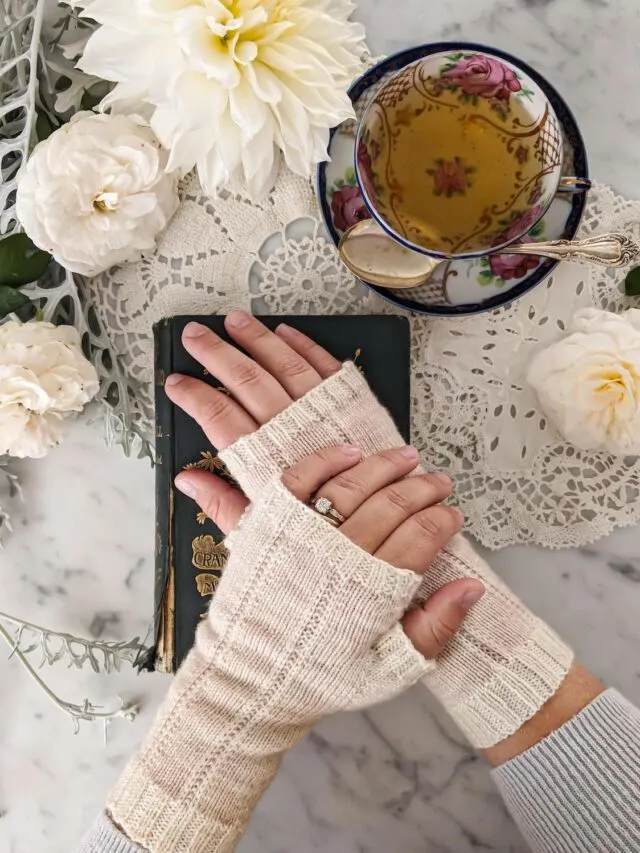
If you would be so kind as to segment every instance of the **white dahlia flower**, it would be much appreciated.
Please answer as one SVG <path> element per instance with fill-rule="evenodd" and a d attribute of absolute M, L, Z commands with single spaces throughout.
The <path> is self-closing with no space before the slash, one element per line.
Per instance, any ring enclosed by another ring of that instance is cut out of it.
<path fill-rule="evenodd" d="M 98 21 L 102 25 L 90 38 L 78 66 L 85 71 L 118 84 L 102 105 L 118 111 L 138 110 L 151 115 L 151 126 L 171 155 L 166 169 L 187 171 L 196 166 L 203 189 L 211 194 L 230 181 L 243 178 L 254 198 L 263 195 L 273 184 L 279 163 L 278 148 L 293 171 L 307 176 L 313 164 L 326 158 L 329 129 L 355 114 L 345 90 L 360 69 L 365 46 L 363 27 L 348 20 L 355 4 L 349 0 L 75 0 L 84 10 L 83 15 Z"/>

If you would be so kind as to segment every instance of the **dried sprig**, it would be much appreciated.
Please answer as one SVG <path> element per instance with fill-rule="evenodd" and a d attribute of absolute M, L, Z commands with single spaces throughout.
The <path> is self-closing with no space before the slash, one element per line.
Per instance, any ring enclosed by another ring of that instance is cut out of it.
<path fill-rule="evenodd" d="M 15 195 L 16 177 L 26 162 L 33 138 L 36 119 L 36 101 L 38 88 L 37 71 L 38 52 L 45 9 L 45 0 L 0 0 L 0 235 L 8 235 L 19 227 L 15 211 Z"/>
<path fill-rule="evenodd" d="M 138 715 L 138 705 L 126 702 L 120 698 L 120 706 L 110 710 L 103 710 L 86 699 L 80 705 L 60 698 L 37 672 L 43 667 L 61 662 L 80 670 L 87 664 L 97 673 L 119 671 L 123 662 L 135 667 L 146 650 L 139 637 L 122 643 L 88 640 L 61 632 L 55 632 L 0 612 L 0 635 L 11 648 L 10 657 L 16 657 L 32 678 L 58 708 L 71 717 L 76 733 L 81 721 L 102 721 L 106 726 L 111 719 L 122 718 L 132 721 Z M 38 652 L 41 658 L 33 664 L 29 657 Z"/>
<path fill-rule="evenodd" d="M 33 301 L 39 305 L 39 315 L 42 320 L 73 325 L 80 333 L 85 354 L 95 366 L 100 380 L 100 390 L 96 399 L 105 403 L 105 428 L 107 445 L 120 444 L 127 456 L 136 451 L 138 457 L 153 457 L 153 446 L 142 425 L 143 415 L 138 400 L 137 390 L 130 379 L 126 378 L 118 356 L 114 351 L 87 294 L 83 278 L 63 268 L 53 261 L 40 280 L 23 288 L 23 292 Z"/>
<path fill-rule="evenodd" d="M 12 531 L 11 520 L 11 516 L 6 504 L 7 500 L 23 499 L 23 495 L 18 476 L 9 469 L 9 457 L 0 457 L 0 498 L 6 503 L 0 503 L 0 549 L 2 546 L 2 537 L 3 531 Z"/>
<path fill-rule="evenodd" d="M 17 178 L 26 161 L 33 143 L 61 125 L 77 105 L 92 106 L 81 100 L 87 95 L 94 95 L 101 84 L 88 78 L 81 79 L 80 72 L 66 73 L 73 65 L 74 41 L 86 38 L 90 24 L 79 21 L 75 10 L 59 7 L 59 17 L 53 24 L 53 37 L 42 38 L 47 0 L 0 0 L 0 236 L 7 236 L 21 231 L 15 212 Z M 85 352 L 95 365 L 101 380 L 100 400 L 105 404 L 106 441 L 122 445 L 127 455 L 134 451 L 140 456 L 152 456 L 152 444 L 142 429 L 136 390 L 126 379 L 118 358 L 90 302 L 83 280 L 52 262 L 41 279 L 25 288 L 25 292 L 36 305 L 40 319 L 73 324 L 81 333 Z M 52 631 L 5 614 L 0 614 L 0 636 L 10 647 L 12 654 L 58 708 L 71 717 L 76 731 L 81 720 L 101 720 L 105 724 L 117 717 L 134 719 L 138 706 L 120 700 L 119 707 L 106 711 L 88 700 L 78 704 L 61 699 L 46 683 L 37 670 L 63 662 L 77 670 L 89 665 L 95 672 L 117 672 L 123 662 L 136 666 L 144 649 L 138 638 L 126 643 L 91 641 Z M 0 459 L 0 486 L 1 490 L 0 533 L 11 528 L 5 493 L 11 498 L 21 495 L 18 477 L 7 468 L 8 459 Z"/>

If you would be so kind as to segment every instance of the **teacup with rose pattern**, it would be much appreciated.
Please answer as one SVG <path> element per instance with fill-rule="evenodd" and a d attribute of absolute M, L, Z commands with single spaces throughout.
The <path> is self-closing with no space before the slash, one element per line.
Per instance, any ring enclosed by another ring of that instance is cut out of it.
<path fill-rule="evenodd" d="M 555 112 L 544 92 L 524 71 L 502 57 L 486 52 L 452 48 L 446 52 L 432 54 L 405 66 L 376 91 L 359 122 L 356 144 L 356 176 L 368 211 L 392 238 L 415 251 L 441 258 L 469 258 L 500 252 L 520 241 L 543 216 L 558 191 L 585 191 L 589 181 L 562 176 L 563 136 Z"/>

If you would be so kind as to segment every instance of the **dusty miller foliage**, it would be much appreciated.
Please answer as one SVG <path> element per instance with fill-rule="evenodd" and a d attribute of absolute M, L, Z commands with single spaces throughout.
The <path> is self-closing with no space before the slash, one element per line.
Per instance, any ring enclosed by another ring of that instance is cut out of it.
<path fill-rule="evenodd" d="M 54 0 L 0 0 L 0 239 L 20 230 L 15 210 L 17 178 L 33 146 L 63 124 L 77 110 L 93 108 L 108 91 L 109 84 L 84 74 L 73 67 L 95 25 L 78 17 L 77 11 Z M 101 382 L 97 400 L 104 408 L 106 439 L 109 444 L 120 444 L 127 455 L 152 456 L 151 441 L 141 428 L 135 388 L 122 370 L 117 356 L 92 306 L 82 277 L 68 271 L 52 261 L 42 278 L 23 289 L 37 308 L 39 319 L 76 326 L 81 335 L 84 351 L 95 365 Z M 119 716 L 132 719 L 138 710 L 121 701 L 120 708 L 104 711 L 87 700 L 78 705 L 61 699 L 46 684 L 38 672 L 43 666 L 64 662 L 78 669 L 88 665 L 95 671 L 116 672 L 122 663 L 136 665 L 143 649 L 138 637 L 127 643 L 94 642 L 51 631 L 0 612 L 0 636 L 9 646 L 13 655 L 59 708 L 72 717 L 76 728 L 80 720 L 107 720 Z M 11 530 L 10 505 L 20 494 L 19 478 L 9 468 L 9 459 L 0 457 L 0 548 L 3 533 Z"/>

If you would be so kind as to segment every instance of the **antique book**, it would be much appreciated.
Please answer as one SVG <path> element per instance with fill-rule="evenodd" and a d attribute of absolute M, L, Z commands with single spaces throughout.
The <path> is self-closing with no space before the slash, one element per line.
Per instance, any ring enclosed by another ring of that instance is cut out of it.
<path fill-rule="evenodd" d="M 221 316 L 175 316 L 155 324 L 156 495 L 155 645 L 146 666 L 173 673 L 192 646 L 197 625 L 206 612 L 224 568 L 227 556 L 222 533 L 190 499 L 174 488 L 173 481 L 178 472 L 192 466 L 225 476 L 226 472 L 217 457 L 217 453 L 195 421 L 170 402 L 164 391 L 165 378 L 174 371 L 199 378 L 215 387 L 221 384 L 189 355 L 181 344 L 182 330 L 191 319 L 203 323 L 228 340 Z M 354 360 L 360 366 L 377 396 L 392 414 L 403 436 L 409 441 L 410 405 L 410 332 L 408 320 L 397 316 L 272 316 L 259 318 L 272 329 L 283 321 L 310 336 L 341 361 Z"/>

